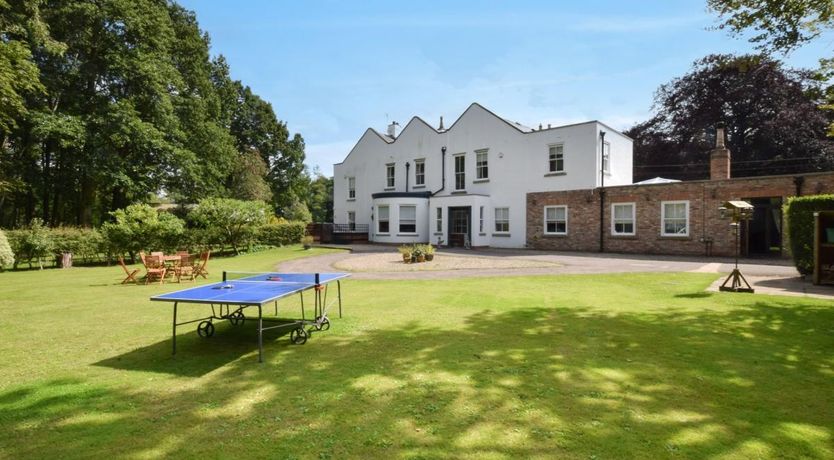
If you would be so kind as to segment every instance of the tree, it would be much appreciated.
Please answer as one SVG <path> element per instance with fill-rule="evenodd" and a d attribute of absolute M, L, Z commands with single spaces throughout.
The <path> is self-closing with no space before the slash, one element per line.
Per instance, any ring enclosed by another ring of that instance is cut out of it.
<path fill-rule="evenodd" d="M 140 251 L 155 251 L 176 249 L 185 229 L 184 222 L 175 216 L 166 212 L 160 212 L 146 204 L 136 204 L 111 212 L 114 222 L 107 222 L 102 227 L 102 232 L 111 250 L 118 254 L 128 253 L 131 259 L 135 261 L 135 255 Z"/>
<path fill-rule="evenodd" d="M 324 176 L 317 167 L 313 170 L 312 175 L 305 173 L 305 187 L 306 191 L 303 195 L 308 208 L 312 215 L 313 222 L 333 222 L 333 178 Z"/>
<path fill-rule="evenodd" d="M 698 179 L 708 176 L 708 152 L 714 145 L 714 126 L 720 122 L 726 123 L 728 147 L 732 150 L 733 176 L 749 176 L 769 174 L 782 174 L 830 169 L 834 164 L 834 145 L 826 136 L 826 128 L 830 121 L 826 113 L 818 108 L 821 91 L 809 72 L 786 70 L 777 60 L 761 55 L 712 55 L 695 62 L 692 69 L 685 75 L 661 86 L 656 93 L 653 107 L 656 113 L 653 118 L 630 129 L 627 134 L 635 140 L 635 181 L 657 176 L 681 179 Z"/>
<path fill-rule="evenodd" d="M 14 253 L 4 232 L 0 228 L 0 270 L 13 266 L 15 261 Z"/>
<path fill-rule="evenodd" d="M 229 177 L 228 189 L 232 197 L 241 200 L 249 200 L 269 202 L 272 197 L 272 192 L 269 185 L 265 179 L 269 173 L 268 167 L 259 152 L 253 150 L 240 153 L 238 160 L 232 168 L 232 172 Z"/>
<path fill-rule="evenodd" d="M 203 229 L 211 241 L 218 244 L 230 245 L 237 255 L 240 251 L 240 247 L 250 243 L 259 227 L 267 223 L 272 214 L 265 203 L 257 201 L 245 201 L 223 198 L 208 198 L 200 201 L 197 207 L 189 213 L 188 218 L 197 226 Z"/>

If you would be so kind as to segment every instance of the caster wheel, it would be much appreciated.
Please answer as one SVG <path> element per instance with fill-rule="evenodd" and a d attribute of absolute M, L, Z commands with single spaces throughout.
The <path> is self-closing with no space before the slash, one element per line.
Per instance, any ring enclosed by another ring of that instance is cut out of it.
<path fill-rule="evenodd" d="M 199 336 L 205 338 L 213 336 L 215 329 L 214 324 L 208 321 L 204 321 L 199 324 L 197 330 Z"/>
<path fill-rule="evenodd" d="M 326 331 L 330 329 L 330 323 L 329 319 L 325 317 L 325 318 L 322 319 L 320 323 L 316 324 L 316 329 L 320 331 Z"/>
<path fill-rule="evenodd" d="M 301 327 L 298 328 L 293 330 L 290 334 L 290 339 L 293 344 L 301 345 L 305 343 L 310 335 Z"/>
<path fill-rule="evenodd" d="M 240 310 L 231 314 L 228 318 L 230 323 L 234 326 L 236 326 L 243 325 L 245 321 L 245 316 Z"/>

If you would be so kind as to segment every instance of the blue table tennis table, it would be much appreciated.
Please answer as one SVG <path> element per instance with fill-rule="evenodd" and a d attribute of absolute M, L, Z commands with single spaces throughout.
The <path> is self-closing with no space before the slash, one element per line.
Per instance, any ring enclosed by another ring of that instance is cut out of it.
<path fill-rule="evenodd" d="M 223 272 L 223 281 L 150 297 L 152 301 L 173 302 L 173 315 L 172 354 L 176 354 L 176 328 L 180 326 L 198 322 L 197 332 L 200 337 L 211 337 L 215 332 L 214 320 L 228 320 L 233 326 L 240 326 L 247 320 L 243 310 L 250 307 L 257 307 L 259 362 L 263 362 L 263 331 L 280 328 L 290 329 L 290 341 L 294 344 L 304 344 L 311 335 L 313 330 L 322 331 L 330 329 L 328 309 L 334 302 L 338 302 L 339 318 L 342 314 L 341 280 L 351 275 L 344 273 L 247 273 Z M 296 294 L 301 298 L 301 318 L 291 320 L 264 318 L 263 314 L 264 306 L 274 302 L 277 317 L 278 311 L 278 300 Z M 206 304 L 211 306 L 211 315 L 201 318 L 177 323 L 177 308 L 180 303 Z M 314 290 L 314 312 L 312 318 L 308 319 L 305 313 L 304 300 L 304 291 Z M 337 289 L 336 299 L 327 304 L 327 286 L 335 281 Z M 270 323 L 277 322 L 282 324 L 264 327 L 264 322 Z"/>

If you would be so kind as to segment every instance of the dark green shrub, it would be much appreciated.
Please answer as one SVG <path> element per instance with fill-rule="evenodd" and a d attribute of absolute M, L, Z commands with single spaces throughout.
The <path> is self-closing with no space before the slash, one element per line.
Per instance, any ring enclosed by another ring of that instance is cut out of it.
<path fill-rule="evenodd" d="M 240 253 L 241 248 L 251 245 L 256 236 L 258 228 L 267 223 L 273 214 L 266 203 L 258 201 L 246 201 L 223 198 L 209 198 L 200 201 L 198 205 L 189 213 L 188 218 L 195 227 L 203 230 L 208 244 L 218 244 L 231 246 L 236 254 Z"/>
<path fill-rule="evenodd" d="M 52 255 L 55 247 L 51 232 L 48 228 L 44 227 L 42 221 L 36 218 L 32 220 L 29 226 L 24 229 L 9 231 L 8 238 L 12 250 L 17 257 L 13 265 L 16 269 L 18 263 L 24 262 L 28 262 L 31 269 L 33 261 L 37 261 L 39 267 L 43 269 L 43 259 Z"/>
<path fill-rule="evenodd" d="M 14 253 L 5 234 L 1 228 L 0 231 L 0 270 L 12 267 L 15 261 Z"/>
<path fill-rule="evenodd" d="M 272 246 L 281 246 L 300 243 L 304 236 L 306 229 L 306 224 L 303 222 L 288 222 L 284 223 L 272 223 L 261 226 L 258 231 L 258 242 Z"/>
<path fill-rule="evenodd" d="M 834 211 L 834 195 L 816 195 L 790 198 L 784 207 L 785 218 L 790 247 L 795 266 L 801 274 L 809 274 L 813 272 L 814 212 L 821 211 Z"/>
<path fill-rule="evenodd" d="M 185 231 L 185 225 L 183 221 L 170 213 L 159 212 L 149 205 L 141 204 L 135 204 L 111 213 L 115 220 L 104 224 L 101 229 L 104 238 L 110 251 L 116 254 L 128 253 L 132 258 L 140 251 L 172 251 L 184 246 L 182 239 Z"/>
<path fill-rule="evenodd" d="M 80 259 L 87 263 L 97 259 L 102 252 L 106 252 L 102 235 L 97 230 L 77 227 L 57 227 L 50 230 L 54 244 L 56 253 L 71 252 L 76 260 Z"/>

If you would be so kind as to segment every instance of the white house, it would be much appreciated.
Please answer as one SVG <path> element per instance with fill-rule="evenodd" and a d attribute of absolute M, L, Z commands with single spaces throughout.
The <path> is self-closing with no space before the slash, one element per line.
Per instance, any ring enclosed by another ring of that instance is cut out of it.
<path fill-rule="evenodd" d="M 632 184 L 632 139 L 598 121 L 554 127 L 530 128 L 502 118 L 474 102 L 448 129 L 436 129 L 418 117 L 413 117 L 397 136 L 395 123 L 390 126 L 387 134 L 381 134 L 369 127 L 341 164 L 334 165 L 334 222 L 338 224 L 368 224 L 369 240 L 381 243 L 438 242 L 442 244 L 501 247 L 524 247 L 526 243 L 526 193 L 594 188 L 601 186 Z M 554 228 L 560 228 L 567 217 L 554 207 L 545 217 Z"/>

